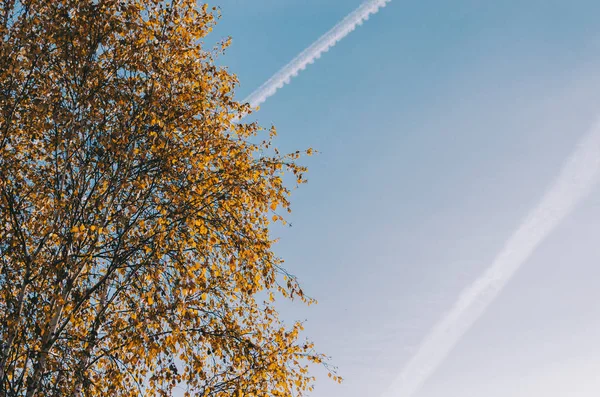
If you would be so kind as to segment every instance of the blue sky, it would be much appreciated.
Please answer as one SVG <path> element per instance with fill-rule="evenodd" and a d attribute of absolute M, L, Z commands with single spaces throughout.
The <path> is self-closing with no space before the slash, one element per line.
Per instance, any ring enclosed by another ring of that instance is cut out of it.
<path fill-rule="evenodd" d="M 279 131 L 278 146 L 286 151 L 314 147 L 322 154 L 304 160 L 309 167 L 309 184 L 294 192 L 292 227 L 274 232 L 282 239 L 276 250 L 286 259 L 288 269 L 298 275 L 307 293 L 320 301 L 308 309 L 299 304 L 282 304 L 286 319 L 307 319 L 306 332 L 331 359 L 346 380 L 341 386 L 320 378 L 314 397 L 378 396 L 397 374 L 429 329 L 452 304 L 460 292 L 486 268 L 559 171 L 561 164 L 600 113 L 599 2 L 590 0 L 416 1 L 395 0 L 269 99 L 255 116 L 265 127 L 275 123 Z M 600 396 L 600 309 L 597 282 L 599 278 L 600 192 L 596 188 L 540 247 L 415 397 L 478 396 Z M 220 61 L 240 77 L 239 98 L 244 97 L 361 3 L 357 0 L 216 0 L 224 15 L 212 38 L 231 35 L 234 43 Z"/>

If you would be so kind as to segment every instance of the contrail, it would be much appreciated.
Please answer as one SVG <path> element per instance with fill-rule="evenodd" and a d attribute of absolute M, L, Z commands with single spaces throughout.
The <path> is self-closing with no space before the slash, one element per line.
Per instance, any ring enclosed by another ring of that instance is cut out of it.
<path fill-rule="evenodd" d="M 592 189 L 600 172 L 600 120 L 598 120 L 590 132 L 583 137 L 576 149 L 566 161 L 556 179 L 537 205 L 529 214 L 508 240 L 489 268 L 472 284 L 463 291 L 452 307 L 431 330 L 399 375 L 382 396 L 387 397 L 412 397 L 445 359 L 460 339 L 484 312 L 515 273 L 540 244 Z"/>
<path fill-rule="evenodd" d="M 368 19 L 370 15 L 378 12 L 380 8 L 384 7 L 392 0 L 368 0 L 363 3 L 354 11 L 348 15 L 331 29 L 298 55 L 246 98 L 241 103 L 249 103 L 253 108 L 265 102 L 267 98 L 275 94 L 277 90 L 290 82 L 293 77 L 297 76 L 299 72 L 305 69 L 307 65 L 312 63 L 337 43 L 348 35 L 358 26 Z"/>

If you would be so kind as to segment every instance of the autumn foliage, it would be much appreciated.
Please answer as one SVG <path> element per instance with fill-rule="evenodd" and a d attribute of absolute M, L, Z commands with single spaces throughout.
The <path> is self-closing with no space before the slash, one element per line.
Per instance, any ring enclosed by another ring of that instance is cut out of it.
<path fill-rule="evenodd" d="M 282 325 L 272 302 L 273 293 L 310 302 L 273 252 L 268 227 L 289 209 L 289 191 L 281 179 L 286 170 L 302 184 L 304 168 L 294 163 L 300 154 L 282 155 L 270 146 L 274 128 L 267 135 L 258 125 L 235 122 L 251 109 L 233 100 L 236 77 L 213 61 L 228 43 L 206 51 L 202 42 L 217 20 L 216 10 L 191 0 L 0 0 L 0 371 L 0 392 L 5 396 L 170 396 L 177 386 L 190 396 L 300 396 L 313 387 L 307 364 L 324 360 L 310 342 L 300 341 L 301 324 Z"/>

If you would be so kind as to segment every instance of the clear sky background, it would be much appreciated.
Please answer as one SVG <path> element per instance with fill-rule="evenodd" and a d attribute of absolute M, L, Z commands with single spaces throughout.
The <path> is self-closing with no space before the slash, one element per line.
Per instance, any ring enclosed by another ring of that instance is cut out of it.
<path fill-rule="evenodd" d="M 275 125 L 279 131 L 277 146 L 287 151 L 314 147 L 322 154 L 302 160 L 309 167 L 308 182 L 293 194 L 292 227 L 273 232 L 281 241 L 275 250 L 286 259 L 287 268 L 299 277 L 306 293 L 318 299 L 319 305 L 306 308 L 299 303 L 281 305 L 287 321 L 307 319 L 306 333 L 339 369 L 346 382 L 339 386 L 321 375 L 314 397 L 378 396 L 393 380 L 429 329 L 452 304 L 460 292 L 486 268 L 530 209 L 534 207 L 577 142 L 600 114 L 600 3 L 596 0 L 395 0 L 268 100 L 255 117 L 265 126 Z M 415 397 L 481 396 L 492 397 L 596 397 L 600 395 L 600 193 L 598 187 L 541 246 Z M 361 0 L 214 0 L 224 15 L 211 40 L 230 35 L 234 42 L 221 61 L 241 79 L 238 95 L 242 99 L 358 5 Z"/>

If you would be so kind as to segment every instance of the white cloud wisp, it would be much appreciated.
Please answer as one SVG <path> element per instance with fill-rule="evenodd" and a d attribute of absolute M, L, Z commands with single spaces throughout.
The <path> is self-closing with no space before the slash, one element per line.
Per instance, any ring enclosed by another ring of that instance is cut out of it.
<path fill-rule="evenodd" d="M 535 208 L 531 211 L 505 244 L 490 266 L 473 283 L 463 290 L 454 304 L 433 327 L 395 380 L 382 397 L 412 397 L 435 371 L 445 359 L 461 338 L 482 315 L 512 277 L 539 245 L 573 210 L 594 186 L 600 173 L 600 119 L 588 134 L 583 137 L 576 149 L 566 161 L 557 177 Z"/>
<path fill-rule="evenodd" d="M 263 103 L 278 90 L 290 82 L 292 78 L 296 76 L 310 64 L 314 63 L 323 53 L 327 51 L 344 38 L 369 18 L 370 15 L 378 12 L 381 8 L 386 6 L 392 0 L 368 0 L 363 3 L 354 11 L 348 15 L 331 29 L 298 55 L 246 98 L 241 103 L 249 103 L 253 108 Z"/>

